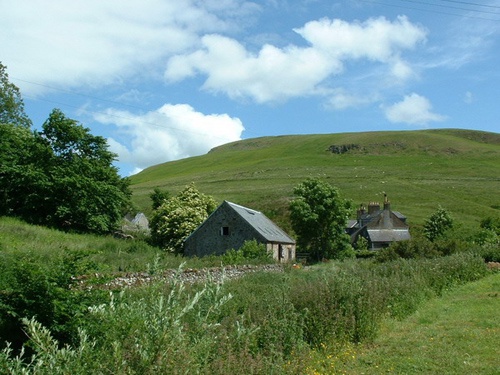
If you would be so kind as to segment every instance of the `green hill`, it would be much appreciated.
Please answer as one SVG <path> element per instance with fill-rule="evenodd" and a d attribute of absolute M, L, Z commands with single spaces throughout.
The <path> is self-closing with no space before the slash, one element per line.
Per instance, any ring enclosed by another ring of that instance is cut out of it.
<path fill-rule="evenodd" d="M 408 216 L 410 224 L 420 224 L 440 205 L 449 210 L 457 221 L 469 225 L 477 226 L 481 218 L 500 215 L 500 134 L 466 130 L 444 129 L 435 130 L 276 136 L 242 140 L 212 149 L 208 154 L 153 166 L 132 177 L 132 187 L 135 203 L 140 210 L 150 213 L 149 195 L 156 186 L 174 193 L 193 181 L 201 192 L 212 195 L 219 201 L 227 200 L 261 210 L 280 224 L 287 228 L 286 214 L 293 187 L 308 177 L 319 177 L 340 188 L 343 196 L 352 200 L 357 205 L 371 201 L 381 201 L 383 192 L 387 193 L 394 209 L 402 212 Z"/>

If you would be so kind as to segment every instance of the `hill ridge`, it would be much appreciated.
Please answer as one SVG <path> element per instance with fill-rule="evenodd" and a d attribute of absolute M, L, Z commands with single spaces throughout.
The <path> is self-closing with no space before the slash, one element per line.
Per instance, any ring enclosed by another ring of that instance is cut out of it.
<path fill-rule="evenodd" d="M 216 147 L 207 154 L 161 164 L 149 168 L 131 178 L 135 204 L 145 212 L 150 211 L 149 195 L 155 187 L 167 190 L 174 194 L 193 181 L 199 190 L 220 200 L 227 200 L 260 210 L 284 228 L 288 228 L 287 209 L 289 201 L 293 198 L 293 187 L 308 177 L 319 177 L 338 187 L 343 195 L 357 204 L 378 199 L 383 191 L 388 193 L 395 208 L 408 216 L 409 222 L 419 224 L 440 205 L 448 209 L 467 225 L 476 225 L 483 217 L 499 215 L 500 199 L 498 194 L 491 194 L 500 190 L 500 134 L 463 129 L 434 129 L 428 130 L 294 135 L 286 135 L 254 138 L 237 141 Z M 340 153 L 331 152 L 331 146 L 358 145 Z"/>

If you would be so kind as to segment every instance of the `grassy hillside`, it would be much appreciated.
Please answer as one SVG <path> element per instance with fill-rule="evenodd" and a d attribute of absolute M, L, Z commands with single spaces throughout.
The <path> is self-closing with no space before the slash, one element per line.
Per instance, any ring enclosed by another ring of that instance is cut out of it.
<path fill-rule="evenodd" d="M 418 225 L 441 205 L 450 211 L 456 220 L 468 226 L 476 226 L 483 217 L 500 215 L 500 134 L 464 130 L 445 129 L 436 130 L 277 136 L 244 140 L 224 145 L 211 150 L 208 154 L 153 166 L 132 177 L 132 186 L 135 203 L 140 210 L 149 213 L 150 209 L 149 195 L 156 186 L 174 193 L 193 181 L 201 192 L 212 195 L 219 201 L 228 200 L 260 210 L 287 228 L 286 214 L 293 187 L 308 177 L 320 177 L 340 188 L 343 195 L 357 205 L 371 201 L 381 201 L 383 192 L 387 193 L 394 209 L 407 215 L 410 223 Z M 338 154 L 328 150 L 333 146 L 349 145 L 351 149 L 344 153 Z"/>

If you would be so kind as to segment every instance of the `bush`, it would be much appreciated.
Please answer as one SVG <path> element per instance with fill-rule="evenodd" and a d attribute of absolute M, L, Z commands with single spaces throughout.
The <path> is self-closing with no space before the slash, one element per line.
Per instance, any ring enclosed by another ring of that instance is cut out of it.
<path fill-rule="evenodd" d="M 438 239 L 433 242 L 424 237 L 415 237 L 410 240 L 397 242 L 392 243 L 389 247 L 378 251 L 375 257 L 378 262 L 383 262 L 395 260 L 399 258 L 408 259 L 413 259 L 424 258 L 429 259 L 470 251 L 475 247 L 472 243 L 456 239 Z"/>
<path fill-rule="evenodd" d="M 181 254 L 183 250 L 183 241 L 216 209 L 216 203 L 213 197 L 200 193 L 193 183 L 186 187 L 175 196 L 157 202 L 153 202 L 153 205 L 160 204 L 153 212 L 150 224 L 151 230 L 151 239 L 152 244 L 174 254 Z"/>
<path fill-rule="evenodd" d="M 257 261 L 267 263 L 272 260 L 272 256 L 267 252 L 266 245 L 259 243 L 255 240 L 244 241 L 246 242 L 237 250 L 231 249 L 221 256 L 221 260 L 223 264 L 241 264 L 247 261 L 253 261 L 254 264 L 256 260 Z"/>
<path fill-rule="evenodd" d="M 487 244 L 474 248 L 474 252 L 483 258 L 485 262 L 500 262 L 500 243 L 487 243 Z"/>
<path fill-rule="evenodd" d="M 443 207 L 439 206 L 436 212 L 435 212 L 425 221 L 424 228 L 424 234 L 430 241 L 434 241 L 439 238 L 443 238 L 446 232 L 453 227 L 454 221 L 451 216 L 449 212 L 445 209 Z"/>
<path fill-rule="evenodd" d="M 20 349 L 23 343 L 28 339 L 22 328 L 22 319 L 34 319 L 49 329 L 55 337 L 63 343 L 71 343 L 76 336 L 80 317 L 85 313 L 88 306 L 101 298 L 103 293 L 95 292 L 91 293 L 69 288 L 74 281 L 73 276 L 87 269 L 85 254 L 76 252 L 64 254 L 50 265 L 44 264 L 43 261 L 29 254 L 21 256 L 2 254 L 0 265 L 0 336 L 2 340 L 0 347 L 9 341 L 14 349 Z"/>

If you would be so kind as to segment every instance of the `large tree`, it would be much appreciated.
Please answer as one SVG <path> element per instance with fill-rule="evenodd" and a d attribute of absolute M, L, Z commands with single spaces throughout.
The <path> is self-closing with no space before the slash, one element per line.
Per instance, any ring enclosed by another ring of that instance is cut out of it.
<path fill-rule="evenodd" d="M 150 223 L 152 240 L 154 244 L 169 252 L 180 254 L 183 250 L 183 241 L 188 236 L 216 209 L 216 202 L 213 197 L 204 194 L 199 192 L 193 183 L 184 188 L 178 195 L 165 199 L 154 211 Z"/>
<path fill-rule="evenodd" d="M 46 211 L 41 219 L 45 220 L 58 227 L 67 227 L 75 230 L 101 233 L 111 231 L 122 217 L 131 194 L 129 190 L 129 180 L 120 177 L 117 168 L 112 165 L 117 155 L 108 150 L 108 146 L 105 138 L 92 135 L 89 129 L 82 126 L 76 121 L 66 117 L 60 110 L 54 109 L 43 126 L 42 131 L 36 133 L 38 160 L 43 160 L 43 164 L 38 166 L 46 172 L 48 179 L 46 186 L 42 186 L 42 191 L 47 187 L 51 190 L 50 197 L 44 206 Z"/>
<path fill-rule="evenodd" d="M 346 223 L 351 212 L 352 206 L 351 202 L 342 198 L 337 188 L 317 178 L 309 178 L 294 188 L 295 197 L 290 204 L 290 215 L 292 226 L 297 236 L 297 244 L 301 251 L 309 252 L 312 258 L 318 260 L 325 258 L 342 258 L 351 255 L 352 251 L 349 238 L 345 233 Z"/>
<path fill-rule="evenodd" d="M 0 215 L 18 214 L 23 209 L 25 202 L 23 198 L 28 192 L 30 188 L 32 178 L 37 174 L 31 166 L 32 154 L 34 143 L 34 136 L 30 129 L 12 124 L 0 124 Z"/>
<path fill-rule="evenodd" d="M 114 229 L 128 207 L 130 195 L 129 180 L 120 177 L 117 168 L 112 165 L 116 155 L 109 151 L 105 138 L 92 135 L 89 129 L 82 126 L 76 121 L 66 117 L 60 110 L 54 109 L 43 126 L 41 131 L 32 132 L 22 127 L 10 125 L 1 125 L 0 130 L 1 141 L 0 146 L 5 146 L 0 152 L 0 159 L 7 162 L 0 167 L 0 190 L 1 196 L 0 213 L 18 216 L 30 222 L 58 228 L 83 232 L 105 233 Z"/>
<path fill-rule="evenodd" d="M 6 67 L 0 61 L 0 124 L 10 124 L 30 128 L 32 124 L 31 121 L 24 110 L 24 105 L 19 88 L 9 81 L 8 75 L 6 71 Z"/>

